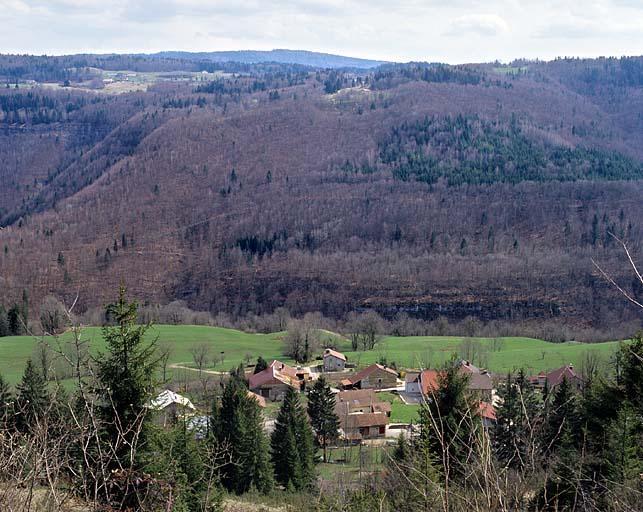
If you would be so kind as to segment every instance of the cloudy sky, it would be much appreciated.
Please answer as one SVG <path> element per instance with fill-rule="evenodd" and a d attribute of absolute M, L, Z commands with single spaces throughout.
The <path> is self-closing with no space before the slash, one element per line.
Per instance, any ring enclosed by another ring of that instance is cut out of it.
<path fill-rule="evenodd" d="M 58 54 L 88 52 L 151 52 L 165 50 L 211 51 L 215 50 L 288 48 L 313 50 L 354 56 L 398 61 L 421 60 L 455 63 L 511 59 L 521 57 L 548 59 L 561 56 L 643 55 L 643 0 L 292 0 L 0 0 L 0 53 Z"/>

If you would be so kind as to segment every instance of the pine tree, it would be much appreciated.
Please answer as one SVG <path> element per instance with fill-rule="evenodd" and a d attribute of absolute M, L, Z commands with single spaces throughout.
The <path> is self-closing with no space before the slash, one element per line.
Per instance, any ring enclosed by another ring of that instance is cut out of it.
<path fill-rule="evenodd" d="M 515 378 L 512 373 L 508 374 L 506 382 L 498 392 L 502 402 L 497 411 L 497 419 L 493 432 L 493 446 L 498 460 L 508 467 L 522 468 L 526 465 L 531 443 L 535 441 L 535 427 L 539 413 L 538 399 L 522 368 Z"/>
<path fill-rule="evenodd" d="M 314 480 L 314 462 L 313 433 L 300 402 L 298 393 L 290 387 L 285 396 L 277 417 L 274 430 L 271 437 L 271 444 L 272 458 L 277 482 L 288 489 L 303 490 L 312 487 Z"/>
<path fill-rule="evenodd" d="M 12 415 L 12 408 L 13 408 L 11 391 L 9 385 L 0 374 L 0 432 L 5 429 L 9 428 Z"/>
<path fill-rule="evenodd" d="M 268 364 L 266 360 L 263 357 L 259 356 L 256 363 L 254 370 L 254 374 L 256 374 L 268 368 Z"/>
<path fill-rule="evenodd" d="M 21 383 L 17 386 L 16 409 L 16 421 L 17 427 L 20 431 L 25 432 L 29 431 L 38 421 L 42 420 L 48 404 L 48 395 L 45 381 L 41 373 L 37 371 L 31 360 L 28 358 Z"/>
<path fill-rule="evenodd" d="M 272 468 L 270 464 L 268 440 L 263 430 L 263 422 L 259 406 L 255 399 L 249 396 L 245 383 L 239 375 L 233 374 L 225 388 L 221 400 L 221 406 L 213 404 L 211 420 L 213 437 L 218 446 L 228 451 L 230 462 L 221 469 L 221 480 L 225 488 L 238 494 L 242 494 L 253 488 L 266 494 L 273 488 Z"/>
<path fill-rule="evenodd" d="M 0 305 L 0 337 L 9 336 L 10 334 L 9 325 L 6 311 L 2 305 Z"/>
<path fill-rule="evenodd" d="M 545 454 L 551 454 L 561 450 L 565 450 L 572 449 L 577 440 L 575 435 L 579 434 L 579 426 L 580 422 L 577 398 L 571 388 L 567 380 L 563 378 L 562 382 L 557 386 L 553 393 L 553 397 L 544 431 L 543 447 Z"/>
<path fill-rule="evenodd" d="M 440 461 L 443 469 L 449 469 L 453 475 L 461 475 L 464 471 L 471 448 L 475 443 L 477 431 L 481 426 L 478 415 L 478 402 L 468 395 L 468 375 L 459 371 L 454 357 L 444 367 L 440 373 L 438 388 L 433 395 L 431 400 L 424 404 L 420 410 L 420 425 L 424 435 L 428 436 L 425 442 L 427 448 L 436 459 Z"/>
<path fill-rule="evenodd" d="M 101 400 L 100 411 L 106 441 L 113 447 L 121 447 L 116 454 L 123 465 L 129 465 L 127 459 L 133 454 L 137 439 L 139 447 L 144 445 L 146 430 L 149 425 L 146 405 L 154 389 L 154 374 L 157 364 L 155 357 L 155 342 L 145 342 L 144 337 L 150 325 L 137 325 L 137 303 L 127 303 L 125 288 L 121 285 L 117 302 L 108 306 L 105 315 L 116 324 L 104 327 L 102 333 L 107 349 L 107 354 L 101 354 L 95 360 L 98 371 L 98 386 L 97 393 Z"/>
<path fill-rule="evenodd" d="M 339 419 L 335 411 L 335 397 L 323 376 L 321 376 L 314 384 L 308 396 L 308 414 L 310 418 L 312 427 L 316 435 L 316 439 L 323 451 L 323 461 L 327 462 L 327 448 L 328 442 L 336 439 L 338 435 L 339 423 Z"/>

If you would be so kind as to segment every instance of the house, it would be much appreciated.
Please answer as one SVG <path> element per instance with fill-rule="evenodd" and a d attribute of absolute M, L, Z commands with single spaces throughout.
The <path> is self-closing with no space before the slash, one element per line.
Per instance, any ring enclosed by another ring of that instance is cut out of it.
<path fill-rule="evenodd" d="M 405 392 L 412 397 L 417 397 L 421 396 L 428 397 L 439 387 L 439 372 L 436 370 L 424 370 L 420 372 L 412 372 L 408 373 L 405 379 Z M 466 374 L 469 380 L 468 388 L 480 400 L 491 402 L 494 397 L 494 393 L 493 380 L 491 374 L 485 370 L 481 370 L 467 363 L 466 365 L 460 365 L 460 372 Z"/>
<path fill-rule="evenodd" d="M 248 390 L 247 392 L 247 396 L 252 399 L 254 399 L 261 408 L 265 408 L 267 404 L 265 398 L 253 392 Z"/>
<path fill-rule="evenodd" d="M 413 396 L 430 396 L 432 392 L 438 388 L 439 384 L 439 372 L 435 370 L 424 370 L 420 372 L 410 372 L 405 379 L 405 392 Z"/>
<path fill-rule="evenodd" d="M 341 353 L 332 349 L 328 348 L 324 350 L 323 359 L 323 368 L 325 372 L 338 371 L 342 371 L 345 369 L 346 361 L 346 357 Z"/>
<path fill-rule="evenodd" d="M 479 414 L 482 421 L 483 427 L 488 428 L 492 427 L 497 421 L 495 409 L 491 403 L 482 401 L 479 404 Z"/>
<path fill-rule="evenodd" d="M 382 389 L 393 388 L 397 386 L 397 371 L 378 364 L 374 364 L 341 381 L 342 384 L 345 389 Z"/>
<path fill-rule="evenodd" d="M 301 392 L 312 378 L 309 371 L 301 368 L 294 368 L 274 359 L 265 370 L 253 375 L 249 379 L 249 387 L 251 392 L 255 393 L 261 397 L 275 401 L 282 400 L 289 387 Z"/>
<path fill-rule="evenodd" d="M 183 417 L 194 412 L 196 408 L 189 399 L 170 390 L 166 389 L 160 393 L 157 397 L 150 401 L 147 407 L 157 413 L 155 416 L 155 422 L 164 427 L 174 424 L 178 418 Z"/>
<path fill-rule="evenodd" d="M 370 389 L 342 391 L 336 394 L 335 412 L 338 416 L 343 437 L 349 440 L 357 441 L 385 436 L 391 410 L 391 404 L 378 399 L 374 390 Z"/>
<path fill-rule="evenodd" d="M 558 368 L 547 373 L 541 372 L 536 376 L 529 377 L 529 380 L 532 385 L 538 389 L 544 389 L 545 385 L 551 390 L 561 384 L 564 379 L 570 384 L 573 389 L 579 390 L 582 386 L 582 379 L 576 373 L 572 364 L 568 364 L 568 365 Z"/>

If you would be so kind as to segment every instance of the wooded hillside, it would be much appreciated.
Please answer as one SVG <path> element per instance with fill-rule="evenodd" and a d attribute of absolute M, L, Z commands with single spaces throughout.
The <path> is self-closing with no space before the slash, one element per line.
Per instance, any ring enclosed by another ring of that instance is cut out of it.
<path fill-rule="evenodd" d="M 135 295 L 157 303 L 183 298 L 194 308 L 234 314 L 263 313 L 285 305 L 294 315 L 317 310 L 338 318 L 355 309 L 374 308 L 390 318 L 402 311 L 425 318 L 475 316 L 483 320 L 536 320 L 553 318 L 569 324 L 605 328 L 638 318 L 634 309 L 613 307 L 614 290 L 592 269 L 591 257 L 625 280 L 621 283 L 640 299 L 643 293 L 622 268 L 623 256 L 610 233 L 628 240 L 635 257 L 640 259 L 643 215 L 643 87 L 640 59 L 462 66 L 385 65 L 370 72 L 327 70 L 275 64 L 220 65 L 224 72 L 215 80 L 159 79 L 145 91 L 115 95 L 93 91 L 83 75 L 63 72 L 71 58 L 43 62 L 0 57 L 0 76 L 8 86 L 0 91 L 0 239 L 0 286 L 7 302 L 19 299 L 26 288 L 34 304 L 51 292 L 69 300 L 80 290 L 79 309 L 101 305 L 122 278 Z M 189 73 L 201 68 L 198 62 L 148 57 L 118 61 L 160 74 L 174 68 Z M 45 68 L 56 88 L 34 84 Z M 83 63 L 100 66 L 105 60 L 84 57 Z"/>

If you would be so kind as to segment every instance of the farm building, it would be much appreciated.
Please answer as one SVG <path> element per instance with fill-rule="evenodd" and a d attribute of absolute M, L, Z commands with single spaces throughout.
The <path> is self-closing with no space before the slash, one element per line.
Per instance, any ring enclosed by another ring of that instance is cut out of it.
<path fill-rule="evenodd" d="M 435 370 L 424 370 L 420 372 L 409 372 L 405 379 L 405 392 L 410 395 L 415 396 L 429 396 L 431 392 L 437 389 L 439 373 Z"/>
<path fill-rule="evenodd" d="M 323 368 L 325 372 L 338 371 L 344 371 L 346 363 L 346 359 L 345 355 L 337 351 L 328 348 L 324 350 L 323 359 Z"/>
<path fill-rule="evenodd" d="M 546 383 L 550 390 L 561 384 L 563 380 L 567 380 L 571 387 L 578 390 L 582 387 L 582 379 L 576 373 L 572 364 L 570 364 L 546 373 L 541 371 L 537 376 L 530 377 L 529 380 L 537 389 L 544 389 Z"/>
<path fill-rule="evenodd" d="M 174 424 L 178 418 L 183 417 L 195 411 L 195 407 L 189 399 L 170 390 L 167 389 L 162 392 L 148 404 L 148 408 L 156 412 L 154 419 L 156 423 L 164 427 Z"/>
<path fill-rule="evenodd" d="M 343 380 L 341 385 L 346 389 L 380 389 L 395 388 L 397 385 L 397 371 L 378 364 L 374 364 Z"/>
<path fill-rule="evenodd" d="M 301 391 L 312 378 L 309 371 L 303 369 L 295 368 L 274 359 L 265 370 L 253 375 L 249 379 L 249 387 L 251 391 L 263 398 L 274 401 L 281 400 L 289 387 Z"/>
<path fill-rule="evenodd" d="M 336 397 L 335 411 L 340 421 L 340 427 L 345 438 L 354 441 L 385 436 L 391 410 L 391 403 L 380 401 L 373 390 L 367 390 L 352 390 L 339 392 Z"/>

